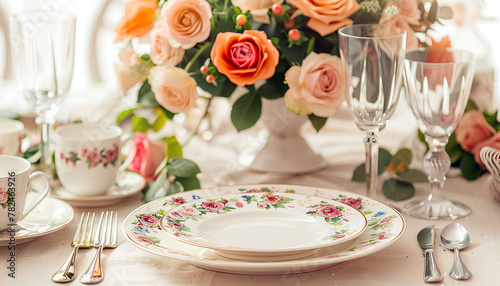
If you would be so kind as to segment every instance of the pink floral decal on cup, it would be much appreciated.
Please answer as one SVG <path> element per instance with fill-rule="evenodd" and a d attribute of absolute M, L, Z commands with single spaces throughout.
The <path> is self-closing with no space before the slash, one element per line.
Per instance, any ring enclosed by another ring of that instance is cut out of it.
<path fill-rule="evenodd" d="M 118 146 L 114 145 L 111 149 L 103 149 L 99 151 L 95 149 L 94 150 L 84 149 L 81 150 L 80 154 L 73 151 L 70 151 L 68 156 L 61 152 L 59 155 L 60 159 L 69 166 L 75 167 L 78 161 L 81 161 L 86 163 L 89 169 L 97 167 L 101 165 L 106 168 L 110 164 L 115 167 L 118 157 Z"/>
<path fill-rule="evenodd" d="M 6 204 L 9 198 L 9 197 L 8 193 L 3 189 L 5 188 L 0 188 L 0 204 L 1 204 L 3 208 L 5 208 L 4 204 Z"/>

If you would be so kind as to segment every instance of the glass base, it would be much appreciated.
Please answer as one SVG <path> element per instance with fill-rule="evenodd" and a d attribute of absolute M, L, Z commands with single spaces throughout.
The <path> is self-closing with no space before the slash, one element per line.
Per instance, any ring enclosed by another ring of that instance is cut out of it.
<path fill-rule="evenodd" d="M 471 209 L 468 207 L 460 203 L 447 200 L 436 202 L 431 201 L 427 200 L 413 202 L 406 204 L 403 208 L 403 213 L 412 216 L 419 218 L 428 219 L 455 219 L 461 217 L 467 216 L 471 213 Z"/>

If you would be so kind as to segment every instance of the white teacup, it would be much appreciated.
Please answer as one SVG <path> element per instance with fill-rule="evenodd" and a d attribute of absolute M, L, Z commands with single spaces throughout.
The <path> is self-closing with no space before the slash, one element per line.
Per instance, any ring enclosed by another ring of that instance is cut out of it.
<path fill-rule="evenodd" d="M 121 161 L 122 131 L 118 126 L 106 126 L 90 124 L 70 124 L 70 125 L 59 127 L 55 132 L 55 164 L 58 177 L 61 183 L 66 190 L 71 193 L 78 196 L 94 196 L 104 194 L 115 183 L 118 173 L 126 168 L 120 166 Z"/>
<path fill-rule="evenodd" d="M 23 139 L 24 126 L 22 122 L 16 120 L 1 118 L 0 121 L 0 154 L 11 155 L 19 155 L 21 152 L 21 147 Z"/>
<path fill-rule="evenodd" d="M 50 184 L 48 179 L 44 173 L 39 171 L 30 174 L 31 165 L 29 161 L 23 158 L 9 155 L 0 155 L 0 231 L 14 227 L 18 221 L 22 219 L 27 215 L 49 194 L 50 189 Z M 41 177 L 45 182 L 45 187 L 43 191 L 33 203 L 29 206 L 25 207 L 27 193 L 31 190 L 32 182 L 36 177 Z"/>

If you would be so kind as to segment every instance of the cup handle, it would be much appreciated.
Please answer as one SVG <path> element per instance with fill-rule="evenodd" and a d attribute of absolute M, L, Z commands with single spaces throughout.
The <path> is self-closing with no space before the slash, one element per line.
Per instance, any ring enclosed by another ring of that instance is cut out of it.
<path fill-rule="evenodd" d="M 125 171 L 128 167 L 134 158 L 135 157 L 136 149 L 136 148 L 131 147 L 133 148 L 130 153 L 125 160 L 120 166 L 118 172 L 121 173 Z M 126 135 L 121 138 L 122 144 L 123 147 L 128 141 L 133 140 L 134 137 L 132 133 Z"/>
<path fill-rule="evenodd" d="M 27 210 L 25 207 L 25 210 L 22 215 L 20 219 L 21 220 L 27 216 L 44 198 L 48 195 L 51 189 L 50 185 L 49 180 L 46 175 L 42 172 L 41 171 L 37 171 L 32 173 L 29 177 L 29 183 L 30 187 L 33 181 L 36 177 L 40 177 L 44 179 L 46 184 L 46 186 L 44 190 L 41 195 L 37 198 L 35 202 L 31 204 L 31 205 Z"/>

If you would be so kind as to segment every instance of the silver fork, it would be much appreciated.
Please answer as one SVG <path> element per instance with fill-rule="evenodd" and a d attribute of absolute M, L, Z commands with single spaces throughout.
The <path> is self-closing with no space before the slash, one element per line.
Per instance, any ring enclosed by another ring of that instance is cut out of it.
<path fill-rule="evenodd" d="M 79 248 L 87 248 L 94 247 L 94 242 L 90 239 L 93 232 L 93 227 L 94 223 L 95 213 L 88 213 L 85 217 L 85 211 L 82 215 L 78 226 L 72 242 L 73 249 L 68 258 L 61 267 L 52 277 L 52 281 L 57 282 L 68 282 L 73 280 L 76 276 L 76 258 L 77 252 Z"/>
<path fill-rule="evenodd" d="M 109 248 L 116 248 L 117 244 L 118 226 L 117 212 L 112 212 L 106 212 L 105 217 L 104 216 L 104 212 L 102 212 L 100 217 L 99 224 L 94 237 L 95 246 L 97 246 L 97 250 L 92 262 L 86 272 L 82 276 L 80 282 L 84 284 L 96 284 L 101 282 L 104 278 L 104 274 L 101 261 L 102 250 L 104 247 Z M 113 219 L 113 213 L 115 214 Z"/>

